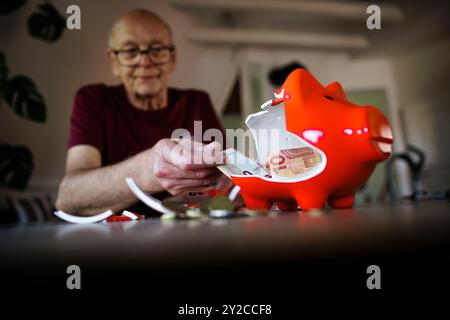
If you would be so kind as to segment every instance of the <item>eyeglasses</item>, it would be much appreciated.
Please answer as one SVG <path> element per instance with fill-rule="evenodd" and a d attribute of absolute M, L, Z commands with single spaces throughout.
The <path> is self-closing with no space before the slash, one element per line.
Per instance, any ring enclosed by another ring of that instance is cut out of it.
<path fill-rule="evenodd" d="M 149 58 L 154 64 L 163 64 L 168 63 L 171 57 L 171 53 L 175 50 L 174 46 L 153 45 L 145 50 L 141 50 L 138 48 L 134 48 L 119 50 L 111 50 L 117 57 L 118 61 L 121 65 L 130 67 L 135 66 L 139 64 L 141 54 L 146 54 Z"/>

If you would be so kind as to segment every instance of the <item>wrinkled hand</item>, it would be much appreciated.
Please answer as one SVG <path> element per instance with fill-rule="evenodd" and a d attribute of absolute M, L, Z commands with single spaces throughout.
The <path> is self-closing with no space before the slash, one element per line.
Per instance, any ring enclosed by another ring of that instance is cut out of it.
<path fill-rule="evenodd" d="M 172 194 L 176 195 L 184 191 L 196 188 L 209 186 L 215 183 L 222 175 L 216 166 L 224 163 L 224 157 L 222 153 L 221 145 L 217 142 L 213 142 L 207 145 L 190 140 L 184 139 L 180 141 L 175 141 L 168 139 L 162 139 L 152 148 L 153 154 L 153 175 L 161 186 Z"/>

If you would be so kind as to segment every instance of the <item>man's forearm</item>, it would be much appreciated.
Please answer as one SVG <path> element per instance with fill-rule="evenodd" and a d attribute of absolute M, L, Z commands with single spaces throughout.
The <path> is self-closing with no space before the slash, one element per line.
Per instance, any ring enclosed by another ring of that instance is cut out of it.
<path fill-rule="evenodd" d="M 84 215 L 90 215 L 110 209 L 116 212 L 122 210 L 135 203 L 137 200 L 126 184 L 125 177 L 132 177 L 150 193 L 154 193 L 164 190 L 151 172 L 152 160 L 151 154 L 152 150 L 146 150 L 133 157 L 115 165 L 92 169 L 74 171 L 66 174 L 60 186 L 56 206 L 60 210 L 70 213 L 74 213 Z"/>

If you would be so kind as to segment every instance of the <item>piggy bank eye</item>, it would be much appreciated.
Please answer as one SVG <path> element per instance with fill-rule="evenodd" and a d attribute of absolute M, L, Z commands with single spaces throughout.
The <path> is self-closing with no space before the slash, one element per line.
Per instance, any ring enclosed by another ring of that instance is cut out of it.
<path fill-rule="evenodd" d="M 332 100 L 334 100 L 334 98 L 328 95 L 323 96 L 327 99 Z"/>

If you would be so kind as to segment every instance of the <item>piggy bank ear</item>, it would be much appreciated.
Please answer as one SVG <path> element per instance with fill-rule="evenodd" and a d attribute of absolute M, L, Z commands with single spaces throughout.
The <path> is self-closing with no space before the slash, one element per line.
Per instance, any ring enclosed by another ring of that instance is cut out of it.
<path fill-rule="evenodd" d="M 300 68 L 293 71 L 287 78 L 285 82 L 282 87 L 288 93 L 301 101 L 306 101 L 311 94 L 316 91 L 322 90 L 323 86 L 307 71 Z"/>
<path fill-rule="evenodd" d="M 340 83 L 336 81 L 336 82 L 331 83 L 325 87 L 326 89 L 330 90 L 335 93 L 342 99 L 347 100 L 347 98 L 343 89 L 343 88 Z"/>

